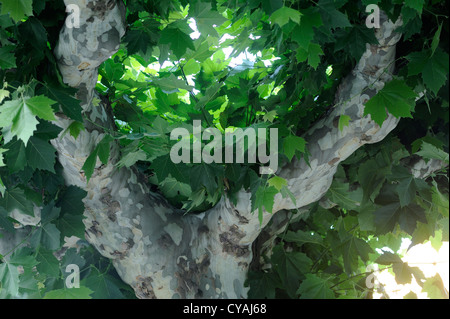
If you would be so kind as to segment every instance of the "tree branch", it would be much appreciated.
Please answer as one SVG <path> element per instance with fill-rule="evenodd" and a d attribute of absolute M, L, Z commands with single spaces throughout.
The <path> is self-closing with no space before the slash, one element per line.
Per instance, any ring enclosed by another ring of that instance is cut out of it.
<path fill-rule="evenodd" d="M 223 197 L 215 207 L 201 214 L 183 216 L 183 212 L 171 207 L 164 198 L 151 192 L 141 180 L 140 175 L 132 169 L 116 167 L 120 151 L 118 145 L 112 145 L 110 160 L 106 166 L 98 162 L 89 184 L 81 170 L 86 159 L 105 133 L 100 127 L 113 128 L 113 118 L 103 106 L 93 107 L 91 103 L 95 93 L 98 66 L 118 49 L 125 28 L 124 9 L 121 3 L 115 0 L 77 0 L 81 10 L 80 29 L 63 27 L 55 53 L 65 82 L 79 89 L 77 96 L 81 100 L 85 116 L 90 119 L 84 122 L 86 128 L 76 140 L 68 134 L 52 141 L 58 152 L 59 159 L 64 168 L 64 177 L 67 183 L 79 186 L 88 192 L 85 202 L 86 239 L 97 248 L 101 254 L 111 259 L 120 277 L 135 289 L 137 296 L 144 298 L 237 298 L 246 297 L 245 279 L 252 257 L 252 245 L 263 227 L 267 225 L 273 215 L 265 213 L 262 225 L 251 208 L 250 193 L 239 191 L 237 205 L 233 205 L 227 197 Z M 392 32 L 396 26 L 384 17 L 382 28 L 376 33 L 381 45 L 370 46 L 351 75 L 342 83 L 337 97 L 338 105 L 329 117 L 318 123 L 305 135 L 311 155 L 311 168 L 303 161 L 294 161 L 280 170 L 279 175 L 286 178 L 290 189 L 297 197 L 297 205 L 277 194 L 273 211 L 303 207 L 321 198 L 328 189 L 338 164 L 365 143 L 374 143 L 384 138 L 399 121 L 390 115 L 381 128 L 368 117 L 363 117 L 364 103 L 390 80 L 395 52 L 395 45 L 400 37 Z M 340 132 L 337 127 L 336 121 L 342 113 L 352 117 L 351 125 Z M 70 125 L 70 119 L 59 117 L 55 123 L 65 129 Z"/>
<path fill-rule="evenodd" d="M 381 18 L 381 28 L 376 30 L 376 35 L 379 45 L 367 45 L 366 51 L 355 68 L 347 78 L 345 78 L 338 89 L 335 108 L 328 116 L 317 123 L 303 136 L 307 143 L 310 166 L 303 160 L 294 160 L 278 170 L 277 174 L 287 180 L 289 189 L 294 195 L 296 199 L 296 205 L 288 198 L 283 198 L 280 193 L 276 195 L 273 209 L 273 213 L 285 209 L 294 209 L 304 207 L 322 198 L 330 186 L 338 165 L 364 144 L 369 144 L 379 142 L 390 132 L 395 128 L 400 120 L 389 114 L 381 127 L 368 116 L 364 116 L 364 104 L 391 80 L 394 67 L 396 44 L 402 35 L 393 31 L 402 24 L 401 18 L 395 23 L 389 20 L 383 12 Z M 249 219 L 258 217 L 248 209 L 250 201 L 250 194 L 242 190 L 239 195 L 248 206 L 238 211 Z M 341 132 L 338 127 L 338 122 L 341 115 L 350 116 L 351 121 Z M 268 217 L 264 219 L 263 226 L 270 220 L 270 215 L 266 213 Z"/>

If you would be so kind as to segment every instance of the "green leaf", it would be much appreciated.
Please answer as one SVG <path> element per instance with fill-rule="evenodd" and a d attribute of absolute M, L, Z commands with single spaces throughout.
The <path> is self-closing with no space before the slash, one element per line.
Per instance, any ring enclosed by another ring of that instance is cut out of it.
<path fill-rule="evenodd" d="M 290 19 L 291 20 L 299 25 L 302 14 L 298 11 L 294 9 L 287 7 L 284 6 L 272 13 L 270 17 L 270 21 L 277 24 L 281 27 L 288 23 Z"/>
<path fill-rule="evenodd" d="M 36 267 L 38 272 L 41 274 L 44 274 L 48 276 L 46 277 L 53 278 L 58 278 L 60 275 L 59 261 L 58 260 L 53 254 L 53 252 L 42 247 L 39 247 L 39 249 L 36 255 L 36 260 L 39 262 Z"/>
<path fill-rule="evenodd" d="M 392 173 L 390 179 L 392 180 L 399 181 L 395 188 L 395 193 L 399 195 L 400 205 L 403 207 L 409 204 L 414 200 L 416 195 L 416 191 L 418 191 L 418 187 L 416 183 L 414 178 L 411 173 L 408 169 L 402 166 L 393 166 Z"/>
<path fill-rule="evenodd" d="M 22 189 L 18 188 L 14 188 L 11 190 L 6 190 L 3 198 L 0 198 L 0 205 L 4 207 L 7 212 L 11 212 L 15 209 L 17 209 L 24 214 L 34 217 L 34 213 L 33 206 L 32 202 L 26 198 L 25 193 Z"/>
<path fill-rule="evenodd" d="M 417 294 L 412 291 L 410 291 L 410 292 L 406 294 L 403 298 L 404 299 L 418 299 L 418 298 Z"/>
<path fill-rule="evenodd" d="M 306 274 L 306 279 L 302 281 L 297 291 L 300 296 L 300 299 L 333 299 L 336 297 L 332 289 L 331 291 L 328 281 L 317 276 L 313 274 Z"/>
<path fill-rule="evenodd" d="M 60 232 L 54 224 L 49 223 L 42 226 L 36 229 L 36 230 L 31 237 L 30 240 L 32 247 L 36 248 L 38 245 L 42 245 L 45 248 L 51 250 L 57 250 L 60 246 Z"/>
<path fill-rule="evenodd" d="M 351 119 L 351 117 L 347 115 L 341 115 L 339 119 L 338 127 L 341 132 L 343 131 L 344 127 L 349 126 L 349 123 Z"/>
<path fill-rule="evenodd" d="M 436 275 L 430 278 L 427 278 L 423 285 L 423 287 L 422 291 L 427 293 L 428 297 L 431 299 L 448 299 L 448 292 L 447 292 L 443 281 L 438 272 Z"/>
<path fill-rule="evenodd" d="M 59 217 L 61 210 L 61 208 L 55 206 L 54 202 L 52 201 L 51 203 L 42 208 L 41 213 L 41 223 L 44 225 L 52 221 L 53 221 Z"/>
<path fill-rule="evenodd" d="M 131 55 L 141 53 L 145 55 L 149 48 L 149 44 L 152 43 L 152 39 L 148 33 L 146 29 L 138 29 L 136 30 L 128 30 L 125 35 L 123 40 L 127 45 L 128 54 Z"/>
<path fill-rule="evenodd" d="M 425 0 L 407 0 L 409 1 L 405 1 L 405 6 L 409 7 L 415 10 L 420 14 L 422 13 L 422 11 L 424 4 Z"/>
<path fill-rule="evenodd" d="M 248 278 L 248 282 L 250 286 L 250 289 L 248 293 L 248 299 L 262 299 L 266 298 L 271 299 L 275 298 L 275 289 L 281 286 L 281 283 L 277 275 L 273 273 L 257 272 L 249 271 Z"/>
<path fill-rule="evenodd" d="M 81 238 L 83 238 L 85 234 L 85 226 L 83 222 L 84 216 L 82 215 L 74 215 L 67 213 L 62 216 L 62 217 L 55 221 L 56 226 L 61 233 L 61 238 L 75 236 Z"/>
<path fill-rule="evenodd" d="M 26 148 L 26 155 L 28 164 L 31 168 L 36 169 L 46 170 L 55 173 L 54 166 L 56 162 L 56 151 L 53 146 L 48 143 L 48 142 L 36 137 L 31 137 L 28 144 Z"/>
<path fill-rule="evenodd" d="M 347 274 L 353 273 L 358 267 L 358 257 L 365 262 L 367 262 L 369 258 L 369 254 L 373 252 L 372 248 L 362 239 L 351 236 L 349 239 L 345 240 L 342 244 L 342 253 L 344 264 L 344 268 Z"/>
<path fill-rule="evenodd" d="M 416 154 L 421 156 L 426 159 L 436 159 L 449 163 L 449 154 L 445 152 L 441 149 L 439 149 L 435 146 L 431 144 L 426 142 L 422 142 L 421 149 L 418 153 L 417 151 Z"/>
<path fill-rule="evenodd" d="M 299 230 L 295 232 L 292 231 L 288 231 L 285 236 L 281 236 L 284 240 L 290 242 L 294 242 L 298 245 L 301 246 L 305 244 L 315 244 L 322 245 L 323 241 L 322 237 L 317 233 L 313 233 L 310 231 L 305 231 Z"/>
<path fill-rule="evenodd" d="M 194 191 L 189 195 L 188 202 L 184 203 L 182 209 L 186 209 L 187 213 L 188 212 L 197 207 L 199 207 L 204 204 L 204 203 L 206 199 L 206 192 L 204 188 L 201 188 Z"/>
<path fill-rule="evenodd" d="M 83 121 L 82 113 L 82 109 L 80 105 L 81 101 L 73 97 L 75 93 L 74 89 L 66 88 L 62 87 L 58 84 L 45 84 L 45 90 L 46 90 L 45 94 L 51 99 L 59 103 L 65 115 L 66 115 L 72 119 L 82 123 Z"/>
<path fill-rule="evenodd" d="M 391 265 L 395 263 L 403 263 L 403 262 L 400 257 L 396 254 L 395 254 L 388 252 L 383 251 L 383 254 L 376 259 L 375 262 L 381 265 Z"/>
<path fill-rule="evenodd" d="M 213 164 L 208 164 L 202 163 L 192 167 L 190 173 L 190 184 L 193 190 L 195 190 L 204 187 L 209 195 L 213 195 L 217 191 L 219 183 L 218 182 L 223 176 L 223 171 L 221 167 L 217 165 Z M 171 175 L 180 181 L 185 180 L 184 174 L 182 175 L 182 170 L 178 167 L 175 169 L 170 171 Z M 177 165 L 172 164 L 176 167 Z"/>
<path fill-rule="evenodd" d="M 441 31 L 442 29 L 442 23 L 441 23 L 438 28 L 433 37 L 431 45 L 431 55 L 433 56 L 439 44 Z"/>
<path fill-rule="evenodd" d="M 393 231 L 396 225 L 398 220 L 398 216 L 397 212 L 401 205 L 397 202 L 382 206 L 374 212 L 375 218 L 374 220 L 377 232 L 377 234 L 385 234 Z"/>
<path fill-rule="evenodd" d="M 168 155 L 161 156 L 153 160 L 151 165 L 151 169 L 155 172 L 157 176 L 159 181 L 163 181 L 165 179 L 170 175 L 174 178 L 181 182 L 188 182 L 188 178 L 186 174 L 186 166 L 183 164 L 174 164 L 170 158 L 170 155 L 166 154 Z M 211 181 L 212 184 L 215 181 Z M 205 165 L 207 164 L 202 164 Z"/>
<path fill-rule="evenodd" d="M 37 127 L 37 131 L 34 133 L 34 137 L 40 138 L 47 141 L 54 139 L 58 137 L 62 130 L 62 128 L 48 121 L 42 120 L 41 120 Z"/>
<path fill-rule="evenodd" d="M 259 187 L 253 197 L 252 193 L 251 202 L 252 200 L 252 211 L 258 210 L 258 214 L 260 222 L 262 224 L 263 212 L 264 208 L 268 213 L 272 213 L 274 202 L 274 198 L 278 191 L 275 187 L 271 186 L 265 187 Z"/>
<path fill-rule="evenodd" d="M 386 179 L 386 175 L 390 173 L 390 167 L 387 166 L 381 167 L 383 164 L 375 159 L 370 159 L 359 166 L 358 171 L 358 180 L 361 185 L 363 189 L 363 200 L 364 202 L 370 199 L 374 199 L 378 194 L 383 184 Z"/>
<path fill-rule="evenodd" d="M 283 198 L 287 198 L 289 197 L 294 205 L 295 207 L 297 202 L 297 201 L 294 195 L 289 189 L 287 186 L 283 186 L 280 191 L 281 194 Z"/>
<path fill-rule="evenodd" d="M 274 176 L 268 180 L 268 185 L 271 186 L 275 187 L 278 191 L 282 191 L 280 190 L 285 186 L 287 186 L 287 182 L 285 179 L 278 176 Z"/>
<path fill-rule="evenodd" d="M 75 138 L 73 139 L 77 139 L 77 138 L 82 130 L 84 131 L 85 129 L 83 123 L 77 121 L 73 121 L 69 126 L 67 129 L 68 130 L 69 130 L 71 136 Z"/>
<path fill-rule="evenodd" d="M 41 296 L 39 292 L 38 282 L 35 278 L 35 273 L 31 271 L 27 271 L 22 274 L 19 275 L 19 294 L 23 296 L 27 296 L 28 299 L 37 299 L 41 297 Z"/>
<path fill-rule="evenodd" d="M 186 84 L 183 80 L 176 78 L 174 74 L 170 73 L 169 77 L 155 79 L 151 82 L 156 84 L 155 85 L 159 86 L 163 92 L 168 94 L 178 92 L 180 91 L 177 89 L 184 89 L 189 91 L 193 89 L 194 88 Z"/>
<path fill-rule="evenodd" d="M 306 50 L 314 37 L 314 28 L 317 28 L 323 25 L 322 19 L 320 15 L 315 8 L 308 8 L 302 11 L 301 23 L 293 29 L 291 36 L 292 40 L 293 40 L 299 44 L 299 46 Z"/>
<path fill-rule="evenodd" d="M 427 50 L 417 52 L 413 52 L 407 55 L 406 58 L 409 61 L 408 66 L 408 76 L 418 75 L 422 72 L 426 65 L 429 60 L 430 54 L 431 53 Z"/>
<path fill-rule="evenodd" d="M 433 181 L 433 186 L 431 190 L 432 194 L 432 202 L 434 206 L 438 213 L 445 217 L 449 217 L 449 199 L 448 195 L 446 196 L 442 193 L 439 190 L 437 183 Z"/>
<path fill-rule="evenodd" d="M 25 151 L 25 146 L 21 140 L 15 139 L 8 144 L 9 151 L 5 153 L 6 162 L 10 172 L 15 173 L 13 172 L 18 172 L 24 169 L 27 163 L 27 159 Z"/>
<path fill-rule="evenodd" d="M 78 288 L 67 288 L 54 290 L 50 291 L 44 295 L 43 299 L 92 299 L 91 295 L 93 291 L 86 287 L 82 287 Z"/>
<path fill-rule="evenodd" d="M 361 204 L 363 197 L 363 190 L 360 188 L 356 190 L 352 191 L 349 190 L 349 183 L 342 183 L 335 179 L 330 187 L 328 192 L 330 200 L 334 203 L 338 204 L 339 206 L 348 210 L 354 210 L 358 208 Z"/>
<path fill-rule="evenodd" d="M 93 173 L 97 162 L 98 150 L 99 149 L 95 148 L 88 157 L 83 165 L 82 170 L 83 170 L 86 177 L 87 183 L 88 183 Z"/>
<path fill-rule="evenodd" d="M 413 177 L 409 177 L 411 178 L 406 178 L 401 181 L 397 186 L 396 188 L 396 192 L 399 196 L 400 203 L 401 207 L 403 207 L 411 203 L 414 199 L 416 195 L 417 188 Z"/>
<path fill-rule="evenodd" d="M 83 214 L 85 208 L 82 199 L 88 195 L 86 191 L 74 185 L 70 185 L 61 195 L 57 203 L 57 206 L 61 207 L 61 214 L 67 214 L 78 215 Z"/>
<path fill-rule="evenodd" d="M 398 284 L 406 284 L 411 283 L 412 276 L 413 274 L 412 269 L 407 263 L 403 262 L 401 263 L 394 263 L 393 266 L 393 271 L 395 275 L 395 279 L 397 283 Z"/>
<path fill-rule="evenodd" d="M 109 162 L 108 161 L 110 154 L 110 142 L 114 141 L 113 140 L 113 138 L 110 134 L 106 134 L 96 147 L 97 149 L 98 156 L 101 162 L 105 165 Z"/>
<path fill-rule="evenodd" d="M 17 296 L 19 288 L 19 274 L 17 266 L 7 262 L 0 264 L 0 296 L 4 294 L 13 296 L 13 297 Z"/>
<path fill-rule="evenodd" d="M 407 85 L 403 80 L 395 79 L 386 84 L 382 90 L 381 90 L 365 104 L 364 115 L 370 114 L 371 118 L 379 125 L 381 126 L 387 117 L 386 110 L 397 118 L 402 117 L 412 117 L 411 112 L 415 105 L 415 101 L 416 93 L 410 88 Z"/>
<path fill-rule="evenodd" d="M 195 49 L 193 42 L 189 35 L 180 30 L 178 27 L 172 27 L 170 25 L 161 31 L 161 36 L 159 42 L 161 44 L 168 44 L 173 52 L 176 56 L 178 60 L 182 58 L 188 48 L 194 51 Z"/>
<path fill-rule="evenodd" d="M 33 114 L 45 120 L 51 121 L 55 120 L 54 114 L 51 105 L 55 104 L 56 102 L 42 95 L 38 96 L 36 96 L 32 98 L 28 99 L 25 100 L 25 103 L 29 109 L 30 109 Z"/>
<path fill-rule="evenodd" d="M 14 54 L 12 51 L 14 50 L 14 46 L 2 46 L 4 47 L 0 47 L 0 69 L 5 70 L 13 68 L 16 68 L 16 59 Z M 0 90 L 4 93 L 1 93 L 0 100 L 0 104 L 4 98 L 5 97 L 9 96 L 9 91 L 4 90 Z"/>
<path fill-rule="evenodd" d="M 10 96 L 10 92 L 6 90 L 2 89 L 0 89 L 0 104 L 2 103 L 4 99 L 9 97 Z M 1 54 L 2 54 L 0 50 L 0 56 L 1 58 Z M 1 68 L 1 63 L 0 66 Z M 1 51 L 1 47 L 0 49 Z"/>
<path fill-rule="evenodd" d="M 402 230 L 403 230 L 412 236 L 417 226 L 417 222 L 427 223 L 426 215 L 425 214 L 425 210 L 420 206 L 414 203 L 408 205 L 400 208 L 398 212 L 399 224 Z"/>
<path fill-rule="evenodd" d="M 350 27 L 351 25 L 346 14 L 343 13 L 338 10 L 339 6 L 342 6 L 342 1 L 338 2 L 331 0 L 320 0 L 318 4 L 324 25 L 326 28 L 332 29 Z"/>
<path fill-rule="evenodd" d="M 431 90 L 436 96 L 441 88 L 446 82 L 449 71 L 449 55 L 438 47 L 434 53 L 429 59 L 427 63 L 426 63 L 422 72 L 422 76 L 425 86 Z"/>
<path fill-rule="evenodd" d="M 320 56 L 324 54 L 319 44 L 314 43 L 310 43 L 308 46 L 307 50 L 301 47 L 297 48 L 297 53 L 296 55 L 298 62 L 303 62 L 307 60 L 308 60 L 308 64 L 313 68 L 316 69 L 318 66 L 320 62 Z"/>
<path fill-rule="evenodd" d="M 288 293 L 291 297 L 294 297 L 297 290 L 298 290 L 299 284 L 300 279 L 311 271 L 312 261 L 306 254 L 299 252 L 285 252 L 282 246 L 276 246 L 273 251 L 272 260 L 271 258 L 272 263 L 276 268 L 276 270 L 280 277 L 283 285 L 286 289 Z"/>
<path fill-rule="evenodd" d="M 6 231 L 12 233 L 16 232 L 15 231 L 15 229 L 11 219 L 9 218 L 8 217 L 8 213 L 1 205 L 0 208 L 0 228 L 2 231 Z M 0 178 L 0 182 L 1 184 L 1 180 Z M 2 258 L 1 256 L 0 254 L 0 258 Z"/>
<path fill-rule="evenodd" d="M 263 119 L 265 122 L 269 122 L 273 123 L 274 120 L 277 116 L 277 112 L 275 110 L 271 110 L 273 111 L 267 112 L 268 113 L 264 114 Z"/>
<path fill-rule="evenodd" d="M 100 273 L 97 269 L 93 267 L 88 277 L 82 281 L 83 285 L 92 290 L 91 297 L 95 299 L 123 299 L 124 297 L 117 284 L 117 280 L 113 277 L 105 273 Z"/>
<path fill-rule="evenodd" d="M 18 22 L 23 19 L 27 16 L 32 16 L 33 14 L 33 8 L 32 6 L 33 0 L 1 0 L 2 6 L 1 14 L 10 14 L 11 18 Z"/>
<path fill-rule="evenodd" d="M 350 30 L 346 29 L 340 29 L 336 36 L 337 38 L 335 46 L 335 52 L 343 49 L 347 50 L 356 61 L 359 61 L 362 55 L 366 50 L 366 44 L 378 44 L 378 41 L 373 30 L 368 28 L 364 25 L 354 25 Z M 351 43 L 351 45 L 348 44 Z"/>
<path fill-rule="evenodd" d="M 197 27 L 203 36 L 210 36 L 219 37 L 219 33 L 215 30 L 214 25 L 219 26 L 223 24 L 227 19 L 223 17 L 220 13 L 212 9 L 211 3 L 207 2 L 202 2 L 198 1 L 193 5 L 190 6 L 189 16 L 195 19 Z"/>
<path fill-rule="evenodd" d="M 27 275 L 31 274 L 31 269 L 38 263 L 35 259 L 31 254 L 31 250 L 26 247 L 15 250 L 11 257 L 9 261 L 0 265 L 0 295 L 4 298 L 8 296 L 11 297 L 15 297 L 26 288 L 29 283 L 25 282 Z M 25 274 L 19 274 L 18 268 L 20 265 L 23 270 Z"/>
<path fill-rule="evenodd" d="M 394 202 L 387 205 L 384 205 L 374 212 L 375 216 L 375 223 L 378 234 L 383 234 L 388 233 L 393 231 L 397 224 L 400 225 L 400 228 L 412 236 L 417 226 L 417 222 L 419 221 L 423 223 L 427 222 L 424 209 L 417 204 L 411 203 L 407 206 L 401 207 L 399 202 Z"/>
<path fill-rule="evenodd" d="M 283 141 L 283 145 L 284 153 L 290 162 L 297 151 L 304 153 L 305 151 L 305 147 L 307 142 L 301 137 L 299 137 L 292 135 L 288 135 Z"/>
<path fill-rule="evenodd" d="M 8 138 L 5 137 L 5 141 L 10 141 L 13 136 L 17 136 L 17 138 L 22 140 L 26 145 L 29 139 L 33 134 L 36 129 L 38 122 L 28 107 L 24 107 L 24 103 L 23 98 L 19 100 L 14 100 L 5 102 L 4 104 L 0 106 L 0 127 L 4 128 L 3 132 L 5 135 L 8 134 Z"/>
<path fill-rule="evenodd" d="M 147 158 L 147 154 L 142 150 L 140 149 L 134 152 L 126 153 L 120 160 L 117 164 L 118 168 L 124 166 L 129 167 L 133 166 L 136 162 L 141 161 L 145 161 Z"/>
<path fill-rule="evenodd" d="M 180 196 L 189 197 L 192 192 L 191 188 L 188 184 L 180 182 L 176 179 L 171 177 L 168 177 L 161 182 L 160 183 L 160 188 L 164 195 L 168 198 L 174 198 Z"/>

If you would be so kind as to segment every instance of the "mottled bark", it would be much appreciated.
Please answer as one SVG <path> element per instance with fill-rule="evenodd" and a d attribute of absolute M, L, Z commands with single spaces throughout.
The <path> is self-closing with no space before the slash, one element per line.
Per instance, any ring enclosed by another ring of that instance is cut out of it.
<path fill-rule="evenodd" d="M 287 179 L 289 188 L 297 199 L 296 205 L 289 199 L 276 195 L 273 214 L 264 213 L 263 224 L 259 223 L 258 214 L 251 211 L 250 193 L 243 190 L 239 191 L 237 205 L 233 205 L 225 195 L 214 208 L 201 214 L 184 216 L 182 212 L 174 208 L 161 196 L 151 192 L 133 169 L 116 167 L 120 151 L 117 145 L 111 145 L 111 158 L 106 166 L 99 162 L 89 184 L 81 171 L 82 166 L 92 150 L 105 134 L 98 124 L 112 128 L 113 122 L 107 109 L 92 106 L 98 66 L 117 50 L 124 31 L 124 15 L 122 5 L 115 1 L 71 0 L 81 7 L 81 25 L 79 29 L 63 28 L 55 54 L 58 60 L 65 82 L 79 90 L 78 97 L 82 102 L 84 113 L 91 120 L 85 122 L 86 130 L 75 140 L 68 134 L 52 141 L 58 152 L 58 157 L 64 168 L 64 176 L 67 183 L 81 187 L 88 192 L 85 202 L 86 239 L 97 248 L 101 254 L 113 260 L 114 265 L 122 279 L 133 287 L 139 298 L 245 298 L 247 293 L 244 283 L 248 269 L 253 257 L 252 245 L 263 229 L 275 215 L 274 225 L 285 226 L 289 209 L 302 208 L 320 199 L 328 189 L 338 165 L 362 145 L 381 141 L 397 124 L 399 120 L 390 115 L 381 127 L 363 115 L 364 103 L 390 80 L 395 56 L 395 45 L 401 36 L 392 32 L 397 26 L 382 16 L 382 24 L 376 35 L 381 45 L 370 45 L 353 72 L 342 82 L 336 99 L 338 103 L 331 114 L 311 128 L 305 136 L 310 155 L 310 167 L 302 160 L 294 160 L 278 171 L 278 175 Z M 337 127 L 337 120 L 342 113 L 351 117 L 350 125 L 341 132 Z M 71 121 L 59 114 L 56 124 L 66 130 Z M 271 233 L 267 227 L 270 239 L 276 231 L 276 226 Z"/>

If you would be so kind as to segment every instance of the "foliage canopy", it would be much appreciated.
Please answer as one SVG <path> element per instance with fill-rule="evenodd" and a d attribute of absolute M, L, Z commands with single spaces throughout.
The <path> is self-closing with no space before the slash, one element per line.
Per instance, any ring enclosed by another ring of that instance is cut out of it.
<path fill-rule="evenodd" d="M 401 13 L 404 23 L 400 30 L 403 36 L 397 50 L 395 78 L 365 105 L 365 114 L 381 125 L 387 116 L 386 111 L 403 118 L 397 128 L 382 142 L 361 148 L 341 164 L 327 195 L 336 206 L 326 209 L 315 203 L 282 233 L 268 261 L 273 266 L 269 270 L 254 266 L 248 277 L 251 298 L 363 298 L 374 292 L 365 286 L 366 266 L 373 263 L 392 267 L 398 283 L 410 282 L 413 276 L 425 288 L 441 285 L 439 280 L 425 278 L 418 269 L 402 262 L 398 255 L 381 250 L 387 247 L 397 253 L 403 238 L 410 238 L 413 246 L 431 239 L 438 247 L 440 241 L 448 241 L 448 177 L 445 168 L 423 180 L 415 178 L 409 170 L 410 158 L 439 159 L 448 164 L 448 15 L 448 2 L 433 0 L 410 1 L 352 0 L 289 1 L 231 0 L 194 1 L 182 0 L 126 0 L 127 32 L 117 53 L 100 67 L 96 102 L 111 105 L 117 125 L 95 148 L 82 168 L 89 180 L 98 159 L 106 164 L 109 157 L 109 145 L 114 139 L 123 147 L 119 167 L 136 165 L 147 177 L 154 190 L 161 193 L 174 205 L 190 213 L 204 211 L 216 204 L 225 193 L 232 198 L 243 187 L 252 193 L 252 207 L 262 218 L 263 208 L 271 214 L 274 196 L 279 193 L 294 200 L 282 177 L 258 174 L 259 164 L 173 164 L 168 155 L 174 143 L 169 137 L 172 127 L 184 127 L 192 131 L 192 120 L 201 120 L 205 128 L 277 128 L 279 132 L 279 162 L 281 166 L 295 158 L 308 160 L 308 145 L 301 135 L 336 106 L 334 100 L 338 86 L 366 50 L 366 44 L 377 44 L 373 30 L 364 26 L 366 4 L 375 3 L 394 21 Z M 57 138 L 62 129 L 51 123 L 55 112 L 62 112 L 74 121 L 66 133 L 76 138 L 87 120 L 74 93 L 62 81 L 53 52 L 66 16 L 63 1 L 33 0 L 0 0 L 0 129 L 0 236 L 15 232 L 17 222 L 10 213 L 15 210 L 34 217 L 34 206 L 40 207 L 42 219 L 26 239 L 30 247 L 18 246 L 14 251 L 0 252 L 0 297 L 5 298 L 130 298 L 134 295 L 121 281 L 111 265 L 82 239 L 80 252 L 71 247 L 60 260 L 53 253 L 60 250 L 66 236 L 84 237 L 82 198 L 87 194 L 78 187 L 65 185 L 51 140 Z M 66 267 L 70 262 L 82 266 L 82 288 L 71 290 L 65 288 Z M 343 114 L 339 121 L 340 130 L 348 126 L 350 118 Z"/>

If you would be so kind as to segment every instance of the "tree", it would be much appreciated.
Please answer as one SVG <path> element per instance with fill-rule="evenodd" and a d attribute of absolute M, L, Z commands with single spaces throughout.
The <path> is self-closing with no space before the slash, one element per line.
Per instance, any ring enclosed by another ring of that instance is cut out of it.
<path fill-rule="evenodd" d="M 374 290 L 359 283 L 373 273 L 364 268 L 373 262 L 393 267 L 399 283 L 414 277 L 424 285 L 425 279 L 419 270 L 375 248 L 396 247 L 404 236 L 410 236 L 413 245 L 437 237 L 448 241 L 448 79 L 448 30 L 447 3 L 438 1 L 379 2 L 379 29 L 365 26 L 367 1 L 210 1 L 110 0 L 64 1 L 60 1 L 32 0 L 1 0 L 0 71 L 4 89 L 0 90 L 1 163 L 0 174 L 0 229 L 2 233 L 0 275 L 1 297 L 88 298 L 125 298 L 134 294 L 140 298 L 213 298 L 272 297 L 311 298 L 360 297 Z M 250 128 L 246 133 L 259 132 L 257 141 L 230 140 L 233 152 L 241 144 L 246 158 L 258 146 L 258 161 L 211 161 L 227 156 L 226 133 L 239 128 Z M 81 268 L 81 288 L 68 288 L 66 266 L 76 264 Z M 175 163 L 177 145 L 184 145 L 189 161 Z M 259 170 L 268 163 L 267 150 L 277 164 L 275 171 Z M 269 128 L 270 145 L 261 145 L 265 132 Z M 62 246 L 72 236 L 81 239 Z M 175 129 L 188 136 L 172 136 Z M 194 158 L 203 150 L 203 161 Z M 232 57 L 243 60 L 235 66 Z"/>

